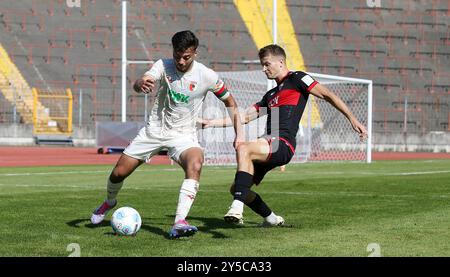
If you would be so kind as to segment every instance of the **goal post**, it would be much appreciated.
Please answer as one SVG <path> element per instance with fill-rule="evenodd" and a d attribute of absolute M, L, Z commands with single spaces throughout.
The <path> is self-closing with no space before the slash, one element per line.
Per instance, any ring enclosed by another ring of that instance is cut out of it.
<path fill-rule="evenodd" d="M 309 73 L 320 83 L 325 85 L 338 95 L 350 109 L 357 119 L 368 128 L 368 139 L 362 143 L 345 116 L 324 100 L 310 96 L 302 118 L 296 138 L 297 142 L 296 152 L 291 162 L 297 163 L 309 161 L 350 161 L 371 162 L 371 131 L 372 81 L 368 80 L 321 74 Z M 260 71 L 237 71 L 235 72 L 218 72 L 237 101 L 240 112 L 245 112 L 246 108 L 260 100 L 266 91 L 267 87 L 267 77 Z M 205 149 L 205 163 L 211 165 L 217 165 L 236 164 L 235 151 L 232 145 L 234 138 L 234 131 L 232 127 L 225 128 L 210 128 L 199 131 L 199 140 Z M 208 95 L 205 100 L 201 117 L 210 119 L 228 116 L 226 109 L 222 103 L 212 95 Z M 267 115 L 251 122 L 244 127 L 246 140 L 254 140 L 265 132 Z"/>

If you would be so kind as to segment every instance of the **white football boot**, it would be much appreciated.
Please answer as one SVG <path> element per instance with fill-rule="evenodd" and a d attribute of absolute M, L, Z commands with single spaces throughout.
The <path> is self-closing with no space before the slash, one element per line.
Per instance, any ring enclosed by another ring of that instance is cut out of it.
<path fill-rule="evenodd" d="M 244 224 L 242 211 L 241 212 L 236 209 L 232 207 L 231 206 L 229 210 L 227 213 L 224 217 L 224 220 L 229 223 L 232 223 L 240 225 Z"/>
<path fill-rule="evenodd" d="M 284 218 L 280 216 L 276 216 L 276 220 L 277 219 L 275 223 L 271 223 L 265 220 L 264 221 L 261 225 L 263 227 L 271 227 L 282 226 L 286 223 L 285 222 Z"/>

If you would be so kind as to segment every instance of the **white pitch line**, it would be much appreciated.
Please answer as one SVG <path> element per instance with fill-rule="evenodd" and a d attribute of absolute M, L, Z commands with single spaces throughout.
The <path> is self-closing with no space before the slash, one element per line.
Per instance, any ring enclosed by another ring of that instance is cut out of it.
<path fill-rule="evenodd" d="M 336 172 L 332 172 L 328 171 L 326 175 L 346 175 L 351 174 L 352 176 L 359 175 L 366 175 L 387 176 L 397 176 L 418 175 L 438 174 L 449 173 L 450 173 L 450 171 L 434 171 L 412 172 L 406 172 L 386 173 L 376 172 L 358 171 L 352 172 L 344 171 Z M 295 174 L 299 172 L 293 171 L 286 171 L 282 173 L 285 174 Z M 301 172 L 304 174 L 317 174 L 314 172 L 309 172 L 306 170 Z M 318 177 L 323 177 L 321 176 L 315 176 Z"/>
<path fill-rule="evenodd" d="M 393 175 L 422 175 L 433 174 L 450 173 L 450 171 L 426 171 L 422 172 L 413 172 L 395 173 L 385 173 L 382 175 L 388 175 L 386 176 Z"/>
<path fill-rule="evenodd" d="M 440 198 L 450 198 L 450 194 L 428 195 L 399 194 L 380 194 L 374 193 L 348 192 L 318 192 L 286 191 L 268 191 L 263 194 L 281 194 L 288 195 L 311 196 L 323 196 L 358 197 L 372 197 L 403 198 L 433 198 L 431 199 Z M 4 184 L 0 183 L 0 186 L 27 187 L 31 187 L 36 188 L 40 187 L 49 188 L 67 188 L 90 189 L 96 189 L 101 188 L 89 184 L 80 186 L 81 185 L 75 185 L 57 184 L 53 185 L 37 184 Z M 149 191 L 153 190 L 162 191 L 176 191 L 177 187 L 173 186 L 159 185 L 150 185 L 147 187 L 128 187 L 127 190 Z M 228 190 L 200 189 L 200 193 L 223 193 L 227 194 Z M 40 190 L 35 192 L 41 192 Z"/>

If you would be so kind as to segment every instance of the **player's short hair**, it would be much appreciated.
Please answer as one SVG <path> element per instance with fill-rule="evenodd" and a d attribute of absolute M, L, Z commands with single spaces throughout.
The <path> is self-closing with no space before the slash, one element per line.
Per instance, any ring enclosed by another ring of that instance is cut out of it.
<path fill-rule="evenodd" d="M 270 44 L 260 49 L 258 54 L 260 59 L 261 59 L 269 55 L 278 56 L 282 56 L 285 60 L 286 58 L 286 54 L 283 48 L 278 45 L 274 44 Z"/>
<path fill-rule="evenodd" d="M 183 52 L 190 48 L 190 47 L 194 47 L 196 50 L 199 44 L 198 38 L 196 37 L 194 33 L 189 30 L 184 30 L 186 31 L 181 31 L 174 34 L 172 38 L 172 45 L 175 52 Z"/>

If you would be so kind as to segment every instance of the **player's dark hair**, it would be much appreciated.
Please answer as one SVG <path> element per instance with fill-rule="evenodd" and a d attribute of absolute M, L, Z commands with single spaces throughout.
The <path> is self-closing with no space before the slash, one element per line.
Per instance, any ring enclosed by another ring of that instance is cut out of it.
<path fill-rule="evenodd" d="M 286 58 L 286 54 L 283 48 L 278 45 L 274 44 L 270 44 L 260 49 L 258 54 L 260 59 L 261 59 L 269 55 L 278 56 L 282 56 L 285 60 Z"/>
<path fill-rule="evenodd" d="M 197 49 L 199 42 L 197 38 L 194 33 L 189 30 L 184 30 L 186 31 L 181 31 L 174 34 L 172 38 L 172 45 L 175 52 L 183 52 L 190 48 L 190 47 L 194 47 L 194 49 Z"/>

